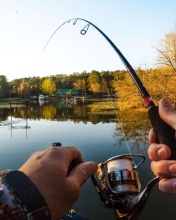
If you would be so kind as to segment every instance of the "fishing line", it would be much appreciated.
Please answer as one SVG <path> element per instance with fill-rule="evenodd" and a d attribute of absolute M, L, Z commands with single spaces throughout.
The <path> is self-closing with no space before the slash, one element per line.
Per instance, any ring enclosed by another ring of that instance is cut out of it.
<path fill-rule="evenodd" d="M 50 38 L 49 38 L 47 42 L 42 50 L 43 53 L 44 51 L 51 40 L 56 33 L 61 27 L 67 23 L 70 23 L 71 20 L 74 20 L 72 19 L 70 20 L 69 20 L 60 25 L 53 33 Z M 78 19 L 74 19 L 75 21 L 73 24 L 75 25 Z"/>
<path fill-rule="evenodd" d="M 100 74 L 101 77 L 107 92 L 108 92 L 108 97 L 110 97 L 110 100 L 113 105 L 114 111 L 115 111 L 118 123 L 120 126 L 121 131 L 124 137 L 124 140 L 129 153 L 132 154 L 130 147 L 128 143 L 127 138 L 124 131 L 123 126 L 123 124 L 122 124 L 118 115 L 117 108 L 116 108 L 112 99 L 111 94 L 109 94 L 109 89 L 108 91 L 107 85 L 101 73 Z"/>
<path fill-rule="evenodd" d="M 80 33 L 83 35 L 85 35 L 86 34 L 88 30 L 90 25 L 92 25 L 94 27 L 107 39 L 107 36 L 98 28 L 93 24 L 90 22 L 88 22 L 88 21 L 81 18 L 75 18 L 71 19 L 65 22 L 58 27 L 53 33 L 47 42 L 42 51 L 43 53 L 49 43 L 52 39 L 53 37 L 60 28 L 64 25 L 71 22 L 72 21 L 73 21 L 73 25 L 76 25 L 78 20 L 81 20 L 86 22 L 87 23 L 85 27 L 81 29 Z M 112 105 L 113 103 L 114 110 L 115 110 L 118 122 L 118 123 L 120 126 L 121 131 L 124 137 L 124 140 L 129 153 L 130 154 L 132 154 L 131 150 L 126 137 L 123 127 L 122 123 L 120 121 L 116 107 L 115 108 L 114 103 L 112 99 L 113 98 L 110 98 Z M 107 87 L 106 83 L 103 77 L 100 72 L 100 75 L 107 91 L 108 93 L 108 97 L 109 95 L 109 91 Z M 109 39 L 108 37 L 108 41 L 110 41 Z M 134 161 L 133 162 L 134 164 Z"/>
<path fill-rule="evenodd" d="M 113 160 L 109 162 L 107 166 L 108 168 L 108 173 L 113 171 L 127 169 L 125 170 L 130 170 L 131 172 L 132 168 L 132 165 L 131 160 L 127 159 L 120 159 L 118 160 Z"/>

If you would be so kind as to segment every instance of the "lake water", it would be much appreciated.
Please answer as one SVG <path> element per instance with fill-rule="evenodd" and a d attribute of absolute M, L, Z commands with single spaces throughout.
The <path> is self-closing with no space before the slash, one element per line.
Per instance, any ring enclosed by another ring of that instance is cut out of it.
<path fill-rule="evenodd" d="M 88 103 L 39 103 L 30 103 L 26 106 L 19 106 L 11 108 L 0 108 L 0 121 L 6 123 L 0 127 L 0 169 L 18 169 L 28 158 L 33 152 L 45 149 L 54 142 L 60 142 L 64 145 L 71 145 L 76 146 L 82 153 L 84 161 L 92 160 L 98 163 L 103 162 L 109 158 L 117 155 L 130 153 L 124 140 L 122 132 L 118 129 L 120 124 L 116 121 L 117 115 L 110 112 L 97 111 Z M 79 200 L 74 204 L 73 208 L 79 212 L 87 216 L 92 220 L 108 220 L 115 219 L 112 209 L 104 208 L 100 201 L 99 197 L 90 179 L 82 188 Z M 176 197 L 165 195 L 159 191 L 156 184 L 152 191 L 142 214 L 139 219 L 142 220 L 172 220 L 176 219 L 175 214 L 175 209 Z M 143 154 L 146 158 L 145 162 L 139 169 L 139 171 L 142 188 L 154 177 L 150 169 L 150 162 L 147 156 L 147 151 L 148 143 L 142 132 L 140 138 L 135 136 L 128 137 L 128 142 L 131 152 Z M 134 128 L 128 128 L 129 134 Z M 8 123 L 13 125 L 8 125 Z"/>

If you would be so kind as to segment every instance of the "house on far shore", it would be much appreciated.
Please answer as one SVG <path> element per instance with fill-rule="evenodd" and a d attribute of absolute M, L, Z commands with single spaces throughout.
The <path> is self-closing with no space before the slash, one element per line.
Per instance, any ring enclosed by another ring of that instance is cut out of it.
<path fill-rule="evenodd" d="M 60 97 L 58 98 L 63 98 L 67 99 L 74 98 L 74 96 L 78 96 L 79 94 L 79 90 L 77 89 L 57 89 L 56 94 L 56 96 Z"/>

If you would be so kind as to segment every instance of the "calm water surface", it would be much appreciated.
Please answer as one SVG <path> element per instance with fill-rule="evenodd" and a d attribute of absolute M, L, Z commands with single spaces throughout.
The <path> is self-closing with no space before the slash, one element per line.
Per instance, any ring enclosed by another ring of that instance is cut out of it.
<path fill-rule="evenodd" d="M 111 112 L 107 113 L 98 112 L 89 105 L 84 103 L 79 105 L 76 103 L 69 105 L 65 103 L 43 103 L 39 105 L 38 103 L 28 104 L 27 108 L 24 106 L 13 107 L 12 109 L 8 108 L 0 108 L 0 121 L 6 123 L 0 126 L 0 169 L 18 169 L 28 158 L 33 152 L 40 150 L 44 150 L 54 142 L 60 142 L 64 145 L 72 145 L 77 147 L 81 151 L 85 161 L 90 160 L 94 161 L 98 163 L 103 162 L 113 156 L 129 152 L 121 132 L 117 129 L 120 125 L 114 120 L 118 117 Z M 87 216 L 92 220 L 108 220 L 115 219 L 112 210 L 103 207 L 97 194 L 90 180 L 82 187 L 80 198 L 73 207 L 76 210 Z M 146 206 L 139 220 L 172 220 L 176 219 L 175 214 L 175 208 L 176 200 L 175 196 L 167 196 L 158 191 L 157 184 L 152 191 Z M 147 156 L 147 151 L 148 143 L 141 132 L 141 138 L 138 133 L 138 140 L 133 136 L 127 139 L 131 152 L 140 153 L 146 156 L 146 161 L 139 169 L 141 183 L 144 188 L 148 181 L 152 179 L 153 175 L 150 170 L 150 163 Z M 129 128 L 129 132 L 134 128 Z"/>

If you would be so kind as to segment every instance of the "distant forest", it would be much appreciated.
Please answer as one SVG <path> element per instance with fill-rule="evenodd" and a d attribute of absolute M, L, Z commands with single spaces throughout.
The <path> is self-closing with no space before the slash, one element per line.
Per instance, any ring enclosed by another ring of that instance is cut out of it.
<path fill-rule="evenodd" d="M 6 77 L 0 74 L 0 98 L 15 98 L 13 97 L 27 98 L 33 96 L 37 96 L 41 93 L 54 96 L 56 93 L 56 89 L 65 89 L 63 88 L 71 89 L 75 88 L 79 90 L 79 94 L 83 96 L 92 95 L 90 96 L 99 97 L 103 96 L 112 97 L 117 97 L 121 104 L 121 108 L 129 107 L 131 108 L 140 107 L 144 107 L 145 105 L 137 88 L 128 72 L 119 70 L 113 71 L 103 71 L 99 72 L 94 70 L 89 73 L 85 72 L 81 73 L 75 73 L 68 75 L 64 74 L 54 75 L 46 77 L 33 77 L 17 79 L 7 82 Z M 139 68 L 135 70 L 142 82 L 149 92 L 151 96 L 155 101 L 157 103 L 160 98 L 165 96 L 169 98 L 172 104 L 175 105 L 176 99 L 176 74 L 171 67 L 159 67 L 161 68 L 143 70 Z"/>

